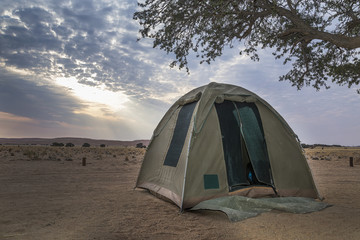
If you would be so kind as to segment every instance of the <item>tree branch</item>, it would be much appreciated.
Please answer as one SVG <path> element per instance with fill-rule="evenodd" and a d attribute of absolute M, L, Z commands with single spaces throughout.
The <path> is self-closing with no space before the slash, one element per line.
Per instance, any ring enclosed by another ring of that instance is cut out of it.
<path fill-rule="evenodd" d="M 276 12 L 277 14 L 286 18 L 290 20 L 295 27 L 287 30 L 277 36 L 283 37 L 288 35 L 292 33 L 299 33 L 302 37 L 306 36 L 308 40 L 309 39 L 314 40 L 316 39 L 326 41 L 343 48 L 351 49 L 355 49 L 360 47 L 360 37 L 349 37 L 344 35 L 336 34 L 328 33 L 330 32 L 321 31 L 311 26 L 305 22 L 302 18 L 295 14 L 291 11 L 286 9 L 279 6 L 274 7 L 274 6 L 266 1 L 257 1 L 260 3 L 259 7 Z"/>

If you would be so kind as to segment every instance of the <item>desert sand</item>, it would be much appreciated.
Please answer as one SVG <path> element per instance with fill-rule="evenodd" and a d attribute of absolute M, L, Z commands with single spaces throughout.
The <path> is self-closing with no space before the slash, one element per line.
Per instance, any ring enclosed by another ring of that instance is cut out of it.
<path fill-rule="evenodd" d="M 93 147 L 87 148 L 75 147 L 71 148 L 36 146 L 0 146 L 0 239 L 107 239 L 111 240 L 120 239 L 262 239 L 360 239 L 360 148 L 322 148 L 306 149 L 306 155 L 320 193 L 331 206 L 321 211 L 307 214 L 296 214 L 274 211 L 264 213 L 259 216 L 239 222 L 230 222 L 224 213 L 213 211 L 186 211 L 180 214 L 178 206 L 157 198 L 144 190 L 134 188 L 145 150 L 132 147 Z M 349 167 L 349 156 L 354 156 L 355 167 Z M 86 166 L 82 166 L 82 158 L 86 158 Z"/>

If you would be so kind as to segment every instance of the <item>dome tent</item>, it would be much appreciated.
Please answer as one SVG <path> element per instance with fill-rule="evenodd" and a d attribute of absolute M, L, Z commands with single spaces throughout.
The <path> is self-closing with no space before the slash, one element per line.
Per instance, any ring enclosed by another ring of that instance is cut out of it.
<path fill-rule="evenodd" d="M 172 201 L 182 209 L 190 208 L 205 200 L 228 195 L 238 195 L 252 197 L 275 196 L 295 196 L 317 198 L 319 197 L 311 172 L 297 137 L 282 117 L 265 101 L 255 94 L 243 88 L 227 84 L 212 83 L 195 89 L 186 94 L 174 103 L 164 116 L 154 131 L 152 138 L 145 155 L 137 180 L 136 187 L 147 189 Z"/>

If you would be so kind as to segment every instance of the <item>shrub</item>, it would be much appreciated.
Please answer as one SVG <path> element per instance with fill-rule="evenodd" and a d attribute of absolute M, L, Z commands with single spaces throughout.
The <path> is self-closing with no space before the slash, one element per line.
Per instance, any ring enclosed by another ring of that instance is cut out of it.
<path fill-rule="evenodd" d="M 54 142 L 50 145 L 53 146 L 58 147 L 62 147 L 65 145 L 62 143 Z"/>
<path fill-rule="evenodd" d="M 72 143 L 66 143 L 65 147 L 73 147 L 76 146 Z"/>
<path fill-rule="evenodd" d="M 85 143 L 81 146 L 84 147 L 90 147 L 90 144 L 89 143 Z"/>
<path fill-rule="evenodd" d="M 138 143 L 137 145 L 136 143 L 136 148 L 146 148 L 145 144 L 144 146 L 143 143 Z"/>

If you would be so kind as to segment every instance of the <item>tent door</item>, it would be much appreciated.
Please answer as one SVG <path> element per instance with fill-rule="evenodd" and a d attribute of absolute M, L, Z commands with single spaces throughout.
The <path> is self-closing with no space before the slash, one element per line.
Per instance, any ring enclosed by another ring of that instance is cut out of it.
<path fill-rule="evenodd" d="M 220 126 L 222 137 L 224 156 L 226 165 L 229 190 L 234 191 L 238 189 L 247 187 L 255 184 L 259 184 L 272 186 L 272 179 L 270 165 L 260 115 L 256 106 L 254 103 L 238 102 L 234 102 L 225 100 L 223 103 L 215 104 Z"/>

